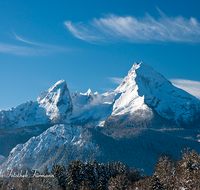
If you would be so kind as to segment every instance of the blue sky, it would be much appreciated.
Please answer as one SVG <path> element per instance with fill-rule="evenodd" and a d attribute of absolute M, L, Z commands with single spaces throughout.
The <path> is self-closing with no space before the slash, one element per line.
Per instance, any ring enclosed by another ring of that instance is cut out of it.
<path fill-rule="evenodd" d="M 65 79 L 71 92 L 86 92 L 89 87 L 93 92 L 97 91 L 100 93 L 116 88 L 122 77 L 126 76 L 133 63 L 142 61 L 148 64 L 178 86 L 183 88 L 189 91 L 199 98 L 200 94 L 200 16 L 199 8 L 200 6 L 200 1 L 194 0 L 187 1 L 179 0 L 173 1 L 147 0 L 133 1 L 129 0 L 117 1 L 108 1 L 103 0 L 99 1 L 91 0 L 84 1 L 80 0 L 72 1 L 63 0 L 59 1 L 29 0 L 0 0 L 0 86 L 1 90 L 0 97 L 0 109 L 7 109 L 18 105 L 29 100 L 36 100 L 39 93 L 47 89 L 59 80 Z"/>

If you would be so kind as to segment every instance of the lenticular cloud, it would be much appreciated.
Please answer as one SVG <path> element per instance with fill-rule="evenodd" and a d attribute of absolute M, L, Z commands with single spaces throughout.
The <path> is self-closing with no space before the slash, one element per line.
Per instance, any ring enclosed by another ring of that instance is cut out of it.
<path fill-rule="evenodd" d="M 75 37 L 85 41 L 92 42 L 102 42 L 121 41 L 125 41 L 135 43 L 142 43 L 159 41 L 166 42 L 181 42 L 200 43 L 200 24 L 195 18 L 191 17 L 190 19 L 184 18 L 182 16 L 174 17 L 169 17 L 164 14 L 160 11 L 160 16 L 157 20 L 151 16 L 147 14 L 143 18 L 138 18 L 130 16 L 125 16 L 125 17 L 114 15 L 109 15 L 103 18 L 98 19 L 94 18 L 90 23 L 84 24 L 82 22 L 73 24 L 71 21 L 65 21 L 64 23 L 67 28 Z"/>

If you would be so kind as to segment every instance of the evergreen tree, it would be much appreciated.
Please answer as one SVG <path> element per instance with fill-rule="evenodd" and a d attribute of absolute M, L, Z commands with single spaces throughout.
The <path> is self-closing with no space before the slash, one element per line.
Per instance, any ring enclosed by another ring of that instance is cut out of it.
<path fill-rule="evenodd" d="M 107 190 L 107 179 L 104 177 L 102 176 L 104 175 L 100 176 L 97 186 L 97 190 Z"/>
<path fill-rule="evenodd" d="M 164 189 L 163 185 L 160 180 L 158 176 L 155 174 L 154 174 L 151 181 L 150 185 L 149 190 L 160 190 Z"/>
<path fill-rule="evenodd" d="M 51 175 L 52 173 L 57 180 L 60 187 L 64 190 L 66 189 L 66 177 L 67 179 L 66 171 L 64 166 L 59 166 L 61 165 L 57 164 L 54 166 L 54 164 L 52 168 Z"/>
<path fill-rule="evenodd" d="M 117 168 L 117 173 L 120 174 L 124 174 L 124 170 L 125 170 L 121 161 L 118 161 Z"/>
<path fill-rule="evenodd" d="M 66 181 L 67 183 L 67 189 L 71 190 L 74 189 L 74 190 L 79 189 L 79 186 L 85 178 L 85 171 L 83 169 L 83 163 L 80 160 L 76 161 L 72 161 L 68 164 L 67 171 L 67 175 L 68 173 Z"/>
<path fill-rule="evenodd" d="M 169 160 L 169 155 L 165 155 L 167 154 L 160 156 L 158 159 L 158 161 L 155 167 L 154 173 L 156 173 L 160 179 L 165 180 L 165 179 L 167 176 L 175 174 L 176 170 L 175 171 L 175 166 L 174 162 L 170 159 Z"/>
<path fill-rule="evenodd" d="M 46 164 L 43 172 L 42 175 L 49 175 L 48 168 Z"/>
<path fill-rule="evenodd" d="M 118 174 L 114 179 L 113 177 L 109 180 L 108 189 L 109 190 L 127 190 L 129 186 L 131 183 L 127 177 L 128 176 Z"/>

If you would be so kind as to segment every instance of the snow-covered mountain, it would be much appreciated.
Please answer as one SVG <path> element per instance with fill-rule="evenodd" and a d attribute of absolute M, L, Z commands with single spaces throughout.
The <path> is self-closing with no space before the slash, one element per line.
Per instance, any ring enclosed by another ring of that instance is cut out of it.
<path fill-rule="evenodd" d="M 9 109 L 9 110 L 0 112 L 0 129 L 14 129 L 29 126 L 53 123 L 59 123 L 76 124 L 89 126 L 96 125 L 103 125 L 103 123 L 108 116 L 129 115 L 141 110 L 146 113 L 144 115 L 149 118 L 153 117 L 153 112 L 156 111 L 160 116 L 173 122 L 182 127 L 193 127 L 197 128 L 200 127 L 200 100 L 180 89 L 174 86 L 160 74 L 155 71 L 149 66 L 144 63 L 135 63 L 121 84 L 116 90 L 105 93 L 100 95 L 97 91 L 94 95 L 90 89 L 85 93 L 71 93 L 67 87 L 67 83 L 63 80 L 59 81 L 48 90 L 43 92 L 38 96 L 37 101 L 30 101 L 20 105 L 18 107 Z"/>
<path fill-rule="evenodd" d="M 48 90 L 41 93 L 38 97 L 37 101 L 30 101 L 20 105 L 15 108 L 11 108 L 7 111 L 1 111 L 0 114 L 0 129 L 14 129 L 29 126 L 41 124 L 46 124 L 52 122 L 53 122 L 59 117 L 64 119 L 68 116 L 66 115 L 70 115 L 73 109 L 72 104 L 70 93 L 64 80 L 60 80 L 62 81 L 59 81 Z"/>
<path fill-rule="evenodd" d="M 112 117 L 125 115 L 127 118 L 127 115 L 132 115 L 133 119 L 144 121 L 144 119 L 150 120 L 154 118 L 155 114 L 160 116 L 183 128 L 200 128 L 200 100 L 191 95 L 184 91 L 172 85 L 171 82 L 166 79 L 160 74 L 144 63 L 139 64 L 135 63 L 131 69 L 118 88 L 114 92 L 116 94 L 120 94 L 119 98 L 115 102 L 113 106 L 113 110 L 111 116 Z"/>
<path fill-rule="evenodd" d="M 114 91 L 110 91 L 104 94 L 94 93 L 89 89 L 86 93 L 70 92 L 64 80 L 59 81 L 46 91 L 42 92 L 38 97 L 37 101 L 24 103 L 15 108 L 0 112 L 0 139 L 5 147 L 1 149 L 0 154 L 8 157 L 4 159 L 0 171 L 4 172 L 7 169 L 24 165 L 37 169 L 43 170 L 45 164 L 50 168 L 53 163 L 67 164 L 70 160 L 75 159 L 89 160 L 95 158 L 101 161 L 115 160 L 120 159 L 126 164 L 134 166 L 141 169 L 143 167 L 147 173 L 152 171 L 148 168 L 147 163 L 151 164 L 156 162 L 157 154 L 164 152 L 173 154 L 184 146 L 197 147 L 200 151 L 198 139 L 200 124 L 200 100 L 180 89 L 174 86 L 160 74 L 144 63 L 135 63 L 122 82 Z M 6 144 L 9 143 L 5 137 L 13 137 L 21 134 L 21 138 L 16 141 L 11 143 L 9 156 L 2 153 L 6 151 Z"/>

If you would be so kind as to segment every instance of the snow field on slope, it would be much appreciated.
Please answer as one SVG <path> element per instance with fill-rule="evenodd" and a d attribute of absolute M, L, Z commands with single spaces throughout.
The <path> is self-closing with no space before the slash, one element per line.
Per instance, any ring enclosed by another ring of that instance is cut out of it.
<path fill-rule="evenodd" d="M 60 148 L 63 145 L 67 145 L 65 146 L 72 145 L 77 147 L 82 147 L 86 149 L 93 149 L 95 145 L 91 142 L 89 142 L 85 141 L 82 137 L 83 134 L 81 132 L 82 128 L 80 127 L 61 124 L 62 125 L 55 125 L 51 127 L 44 132 L 40 135 L 36 137 L 32 137 L 29 141 L 24 144 L 19 144 L 14 148 L 13 148 L 4 164 L 4 168 L 3 168 L 2 172 L 6 170 L 11 168 L 16 167 L 20 168 L 22 166 L 23 160 L 30 159 L 33 163 L 32 162 L 30 166 L 29 163 L 23 163 L 26 165 L 31 168 L 35 165 L 33 161 L 37 162 L 37 155 L 41 155 L 42 153 L 47 152 L 51 147 L 52 146 Z"/>

